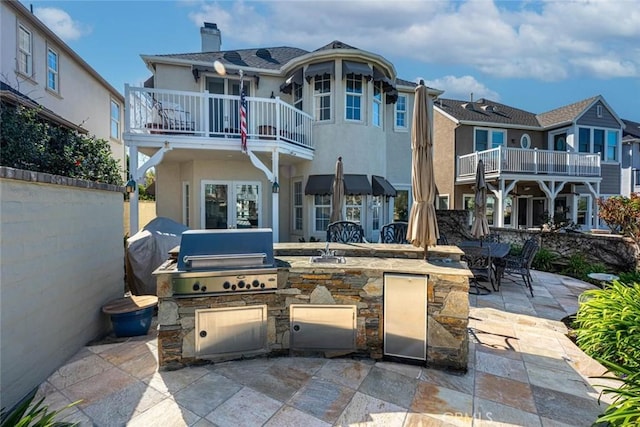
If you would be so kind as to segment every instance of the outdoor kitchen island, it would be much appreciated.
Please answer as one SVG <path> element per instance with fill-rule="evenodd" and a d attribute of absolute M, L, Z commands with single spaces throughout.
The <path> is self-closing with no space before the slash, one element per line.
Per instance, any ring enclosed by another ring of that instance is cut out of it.
<path fill-rule="evenodd" d="M 204 361 L 219 361 L 266 355 L 272 356 L 318 355 L 327 357 L 346 356 L 368 357 L 377 360 L 384 358 L 464 371 L 467 367 L 468 351 L 468 295 L 470 271 L 460 261 L 461 251 L 455 246 L 440 246 L 429 249 L 427 262 L 423 258 L 423 251 L 410 245 L 376 244 L 347 244 L 331 243 L 329 248 L 338 259 L 334 263 L 319 259 L 319 253 L 326 250 L 326 243 L 278 243 L 273 245 L 277 275 L 277 288 L 265 290 L 191 295 L 175 295 L 172 278 L 175 262 L 168 261 L 156 270 L 159 302 L 158 315 L 158 354 L 160 367 L 172 367 Z M 416 322 L 414 315 L 423 317 Z"/>

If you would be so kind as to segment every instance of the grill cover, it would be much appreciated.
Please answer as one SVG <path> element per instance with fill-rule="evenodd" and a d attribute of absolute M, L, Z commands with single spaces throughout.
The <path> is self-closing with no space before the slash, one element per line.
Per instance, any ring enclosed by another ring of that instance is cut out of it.
<path fill-rule="evenodd" d="M 232 229 L 210 230 L 191 230 L 183 232 L 180 247 L 177 268 L 180 271 L 192 270 L 184 260 L 184 256 L 226 256 L 265 253 L 263 264 L 254 268 L 266 268 L 275 266 L 273 251 L 273 243 L 272 228 L 256 228 L 254 229 Z M 224 270 L 226 267 L 221 267 L 217 270 Z M 231 264 L 228 269 L 235 268 Z"/>

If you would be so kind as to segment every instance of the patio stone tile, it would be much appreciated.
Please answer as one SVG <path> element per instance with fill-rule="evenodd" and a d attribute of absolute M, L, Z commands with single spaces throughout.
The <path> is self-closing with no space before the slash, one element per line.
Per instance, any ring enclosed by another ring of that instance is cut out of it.
<path fill-rule="evenodd" d="M 181 369 L 173 371 L 157 371 L 151 376 L 143 379 L 143 381 L 162 393 L 169 394 L 173 394 L 186 387 L 210 372 L 210 371 L 203 367 L 185 367 Z"/>
<path fill-rule="evenodd" d="M 476 370 L 523 382 L 529 382 L 523 361 L 511 359 L 479 351 L 476 354 Z"/>
<path fill-rule="evenodd" d="M 86 379 L 92 377 L 114 367 L 95 354 L 91 354 L 85 357 L 66 364 L 61 367 L 50 376 L 48 380 L 57 389 L 61 390 L 71 385 Z"/>
<path fill-rule="evenodd" d="M 422 368 L 416 365 L 406 364 L 391 362 L 378 362 L 374 365 L 377 367 L 401 374 L 410 378 L 418 379 L 421 375 Z"/>
<path fill-rule="evenodd" d="M 497 350 L 506 351 L 519 351 L 520 347 L 519 340 L 515 335 L 502 335 L 493 333 L 479 329 L 472 329 L 470 332 L 476 345 L 476 350 L 481 350 L 485 347 Z"/>
<path fill-rule="evenodd" d="M 127 423 L 127 427 L 167 426 L 177 427 L 184 426 L 190 426 L 196 423 L 201 417 L 180 406 L 171 398 L 166 398 L 149 409 L 135 416 Z"/>
<path fill-rule="evenodd" d="M 525 314 L 533 316 L 538 315 L 532 305 L 524 305 L 511 302 L 505 302 L 505 310 L 512 313 Z"/>
<path fill-rule="evenodd" d="M 487 353 L 516 360 L 522 360 L 522 354 L 518 351 L 513 348 L 506 348 L 508 349 L 500 348 L 496 348 L 486 345 L 477 345 L 477 351 L 480 352 Z M 511 342 L 515 342 L 519 350 L 519 342 L 511 340 Z"/>
<path fill-rule="evenodd" d="M 62 393 L 72 401 L 82 400 L 78 406 L 83 408 L 98 402 L 113 393 L 117 393 L 121 389 L 128 387 L 137 382 L 135 378 L 115 367 L 111 368 L 99 374 L 73 384 L 62 390 Z"/>
<path fill-rule="evenodd" d="M 355 390 L 332 382 L 321 378 L 314 377 L 292 397 L 288 404 L 326 422 L 334 423 L 338 418 L 348 404 L 355 393 Z"/>
<path fill-rule="evenodd" d="M 470 364 L 471 367 L 467 373 L 463 374 L 444 371 L 436 369 L 424 368 L 420 377 L 420 381 L 468 394 L 473 394 L 475 373 L 475 362 Z"/>
<path fill-rule="evenodd" d="M 588 382 L 581 376 L 578 373 L 558 370 L 554 370 L 534 364 L 527 364 L 527 370 L 530 384 L 573 395 L 584 398 L 589 398 L 589 393 L 594 391 Z"/>
<path fill-rule="evenodd" d="M 547 369 L 551 369 L 570 372 L 574 372 L 576 370 L 571 366 L 572 361 L 569 357 L 565 356 L 557 357 L 552 357 L 544 355 L 527 353 L 523 353 L 522 357 L 525 363 L 525 367 L 529 367 L 531 365 L 536 365 Z"/>
<path fill-rule="evenodd" d="M 532 384 L 532 390 L 538 411 L 539 415 L 553 421 L 559 421 L 570 425 L 579 426 L 590 426 L 597 418 L 599 414 L 605 410 L 607 405 L 603 405 L 599 406 L 596 399 L 588 399 L 538 386 Z"/>
<path fill-rule="evenodd" d="M 280 409 L 282 403 L 270 398 L 263 394 L 246 387 L 245 387 L 211 412 L 206 418 L 218 426 L 223 427 L 227 426 L 231 427 L 242 426 L 261 426 L 274 414 Z"/>
<path fill-rule="evenodd" d="M 407 410 L 391 403 L 357 392 L 349 404 L 342 413 L 336 424 L 340 426 L 348 426 L 359 425 L 387 427 L 402 427 L 407 414 Z"/>
<path fill-rule="evenodd" d="M 506 405 L 529 412 L 535 413 L 536 409 L 531 390 L 529 384 L 477 371 L 474 396 Z"/>
<path fill-rule="evenodd" d="M 264 372 L 256 374 L 251 378 L 246 379 L 245 384 L 255 390 L 265 394 L 272 398 L 286 403 L 294 394 L 297 390 L 309 381 L 312 375 L 297 369 L 286 369 L 279 365 L 274 364 Z"/>
<path fill-rule="evenodd" d="M 360 361 L 335 359 L 337 360 L 329 360 L 316 374 L 317 376 L 334 382 L 335 383 L 355 389 L 358 388 L 369 372 L 373 365 L 373 363 L 367 363 Z"/>
<path fill-rule="evenodd" d="M 214 373 L 209 373 L 175 394 L 174 399 L 179 405 L 203 417 L 207 415 L 217 407 L 240 390 L 242 386 L 227 378 Z"/>
<path fill-rule="evenodd" d="M 332 425 L 288 405 L 285 405 L 263 426 L 268 427 L 328 427 Z"/>
<path fill-rule="evenodd" d="M 193 427 L 217 427 L 217 426 L 205 418 L 201 418 L 200 420 L 193 425 Z"/>
<path fill-rule="evenodd" d="M 359 391 L 382 400 L 388 401 L 407 409 L 412 403 L 418 382 L 418 379 L 413 379 L 397 373 L 377 367 L 373 367 L 370 372 L 361 385 Z"/>
<path fill-rule="evenodd" d="M 542 425 L 544 427 L 575 427 L 575 426 L 571 424 L 567 424 L 562 422 L 550 419 L 545 417 L 541 417 Z"/>
<path fill-rule="evenodd" d="M 300 357 L 283 357 L 275 360 L 274 365 L 275 369 L 293 369 L 313 375 L 323 366 L 327 363 L 328 359 Z"/>
<path fill-rule="evenodd" d="M 504 310 L 504 303 L 501 299 L 499 300 L 485 300 L 479 299 L 475 305 L 475 307 L 486 308 L 491 308 L 500 310 Z"/>
<path fill-rule="evenodd" d="M 126 424 L 130 419 L 152 407 L 167 397 L 154 389 L 141 382 L 137 381 L 112 393 L 90 405 L 83 408 L 82 409 L 85 414 L 92 418 L 95 424 L 99 426 L 118 426 Z"/>
<path fill-rule="evenodd" d="M 414 399 L 410 407 L 410 414 L 420 414 L 437 420 L 455 425 L 464 425 L 473 419 L 473 395 L 442 387 L 427 383 L 419 383 L 417 388 Z M 412 416 L 413 422 L 417 421 L 419 417 Z"/>
<path fill-rule="evenodd" d="M 106 344 L 100 344 L 92 345 L 87 347 L 90 351 L 96 354 L 102 353 L 102 352 L 113 349 L 121 345 L 127 341 L 122 341 L 120 342 L 114 342 Z"/>
<path fill-rule="evenodd" d="M 217 363 L 209 365 L 205 368 L 216 373 L 243 384 L 247 384 L 247 382 L 257 375 L 266 371 L 276 362 L 272 359 L 260 358 L 246 360 Z"/>
<path fill-rule="evenodd" d="M 150 352 L 152 350 L 143 342 L 132 342 L 130 341 L 99 353 L 100 357 L 112 364 L 118 366 L 124 363 L 138 358 Z"/>
<path fill-rule="evenodd" d="M 474 400 L 474 426 L 523 426 L 530 427 L 541 426 L 540 418 L 537 414 L 524 411 L 505 405 L 476 397 Z"/>
<path fill-rule="evenodd" d="M 119 365 L 120 369 L 139 379 L 144 379 L 154 374 L 158 369 L 158 361 L 157 350 L 152 349 L 148 349 L 149 351 L 134 359 L 124 362 Z"/>
<path fill-rule="evenodd" d="M 75 406 L 67 407 L 75 401 L 73 401 L 58 391 L 50 390 L 46 393 L 41 393 L 41 389 L 39 389 L 33 401 L 36 402 L 45 396 L 44 405 L 48 406 L 48 412 L 57 411 L 62 411 L 58 418 L 66 418 L 80 413 L 77 403 Z"/>
<path fill-rule="evenodd" d="M 69 423 L 78 427 L 94 427 L 95 425 L 90 417 L 89 417 L 80 410 L 76 410 L 76 411 L 68 413 L 65 411 L 57 421 L 65 423 Z"/>
<path fill-rule="evenodd" d="M 473 424 L 473 418 L 467 414 L 451 414 L 437 418 L 423 414 L 409 412 L 406 417 L 403 427 L 453 427 L 451 426 L 460 427 L 471 427 Z M 443 419 L 447 419 L 449 421 L 443 421 Z"/>

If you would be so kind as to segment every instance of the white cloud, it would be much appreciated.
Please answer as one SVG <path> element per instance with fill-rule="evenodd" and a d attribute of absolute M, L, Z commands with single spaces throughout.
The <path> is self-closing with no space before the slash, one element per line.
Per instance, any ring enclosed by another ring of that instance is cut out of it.
<path fill-rule="evenodd" d="M 488 88 L 472 76 L 467 75 L 459 77 L 450 75 L 432 80 L 424 80 L 427 86 L 445 91 L 442 97 L 453 99 L 469 99 L 472 93 L 474 99 L 484 98 L 496 101 L 500 101 L 500 95 L 496 92 Z"/>
<path fill-rule="evenodd" d="M 506 78 L 531 78 L 548 81 L 561 80 L 578 76 L 605 78 L 624 76 L 640 76 L 640 57 L 633 55 L 640 37 L 640 10 L 632 0 L 595 0 L 524 2 L 503 2 L 480 0 L 440 1 L 312 1 L 230 2 L 200 3 L 190 17 L 199 26 L 203 21 L 216 22 L 222 31 L 223 49 L 232 46 L 293 46 L 313 50 L 337 39 L 353 46 L 389 57 L 414 59 L 426 64 L 459 65 L 473 68 L 490 76 Z"/>
<path fill-rule="evenodd" d="M 79 39 L 81 36 L 91 33 L 91 28 L 90 27 L 77 21 L 74 21 L 68 13 L 62 9 L 50 7 L 46 7 L 42 8 L 35 8 L 34 14 L 54 32 L 61 38 L 66 41 Z"/>

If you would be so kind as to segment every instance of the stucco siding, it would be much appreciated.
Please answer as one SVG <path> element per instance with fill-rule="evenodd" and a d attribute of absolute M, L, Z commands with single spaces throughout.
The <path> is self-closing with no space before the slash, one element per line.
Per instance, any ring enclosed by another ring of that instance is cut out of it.
<path fill-rule="evenodd" d="M 0 244 L 2 255 L 0 275 L 1 359 L 1 407 L 9 408 L 31 390 L 42 382 L 89 341 L 104 334 L 110 326 L 108 317 L 101 313 L 101 305 L 124 294 L 122 217 L 123 201 L 121 193 L 28 182 L 10 179 L 0 179 L 0 225 L 2 229 Z"/>
<path fill-rule="evenodd" d="M 434 110 L 434 175 L 437 189 L 439 195 L 449 195 L 449 207 L 453 208 L 455 196 L 456 162 L 457 160 L 455 148 L 455 132 L 457 124 L 436 110 Z"/>

